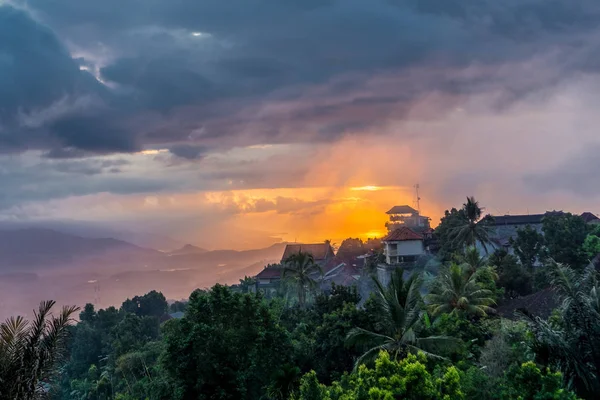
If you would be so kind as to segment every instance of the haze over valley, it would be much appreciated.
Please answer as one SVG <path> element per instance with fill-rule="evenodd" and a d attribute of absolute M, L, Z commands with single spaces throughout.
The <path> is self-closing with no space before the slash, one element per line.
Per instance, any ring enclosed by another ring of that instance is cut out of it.
<path fill-rule="evenodd" d="M 82 237 L 49 229 L 31 228 L 0 230 L 0 320 L 12 315 L 31 315 L 31 311 L 44 299 L 54 299 L 60 304 L 79 304 L 92 303 L 99 307 L 118 306 L 127 298 L 156 289 L 161 290 L 169 299 L 178 300 L 186 298 L 195 288 L 207 288 L 218 282 L 226 284 L 236 283 L 246 275 L 253 276 L 260 272 L 266 264 L 280 262 L 285 244 L 279 243 L 260 249 L 240 251 L 232 250 L 208 250 L 188 244 L 169 252 L 143 247 L 113 238 Z"/>

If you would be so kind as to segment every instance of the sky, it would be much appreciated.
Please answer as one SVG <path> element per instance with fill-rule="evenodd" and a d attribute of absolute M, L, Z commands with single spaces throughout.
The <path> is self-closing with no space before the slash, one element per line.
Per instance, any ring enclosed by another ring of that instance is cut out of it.
<path fill-rule="evenodd" d="M 421 210 L 436 224 L 446 208 L 459 207 L 472 194 L 492 214 L 545 212 L 554 209 L 600 212 L 600 115 L 600 3 L 595 0 L 267 0 L 126 0 L 0 0 L 0 221 L 74 220 L 96 222 L 161 234 L 213 248 L 249 248 L 280 240 L 314 241 L 383 235 L 386 210 L 399 203 L 414 206 L 414 184 L 420 184 Z"/>

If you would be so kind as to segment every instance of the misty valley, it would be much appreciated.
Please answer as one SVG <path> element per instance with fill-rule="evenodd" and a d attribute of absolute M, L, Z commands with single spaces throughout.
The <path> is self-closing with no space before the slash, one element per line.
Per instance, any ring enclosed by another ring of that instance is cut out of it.
<path fill-rule="evenodd" d="M 266 264 L 280 262 L 285 244 L 275 244 L 267 248 L 247 251 L 225 250 L 209 251 L 191 245 L 182 247 L 171 252 L 164 252 L 131 244 L 117 239 L 83 237 L 42 228 L 27 228 L 0 232 L 0 320 L 13 315 L 29 316 L 41 300 L 54 299 L 60 304 L 78 304 L 94 303 L 96 307 L 106 307 L 119 304 L 129 297 L 159 288 L 169 299 L 178 300 L 185 298 L 196 288 L 207 288 L 217 283 L 232 284 L 238 282 L 240 277 L 256 275 Z"/>

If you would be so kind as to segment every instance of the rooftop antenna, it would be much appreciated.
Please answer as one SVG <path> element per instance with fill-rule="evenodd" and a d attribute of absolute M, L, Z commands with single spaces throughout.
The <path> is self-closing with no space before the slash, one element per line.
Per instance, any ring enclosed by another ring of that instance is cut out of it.
<path fill-rule="evenodd" d="M 420 203 L 419 190 L 420 187 L 418 183 L 414 185 L 414 186 L 416 193 L 416 202 L 418 214 L 420 215 Z"/>

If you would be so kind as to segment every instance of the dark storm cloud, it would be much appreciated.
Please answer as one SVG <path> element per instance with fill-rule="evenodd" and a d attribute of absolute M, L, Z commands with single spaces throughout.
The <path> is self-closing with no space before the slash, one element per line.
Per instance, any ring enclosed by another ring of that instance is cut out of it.
<path fill-rule="evenodd" d="M 27 13 L 8 6 L 0 6 L 0 148 L 3 152 L 45 148 L 63 156 L 67 154 L 62 148 L 72 148 L 97 152 L 135 151 L 135 134 L 117 125 L 111 103 L 113 95 L 88 72 L 83 71 L 51 29 L 33 20 Z"/>
<path fill-rule="evenodd" d="M 0 130 L 2 147 L 20 150 L 33 147 L 51 149 L 51 153 L 66 155 L 63 147 L 98 152 L 131 152 L 146 144 L 185 142 L 192 131 L 207 127 L 195 140 L 212 146 L 259 143 L 268 139 L 278 142 L 332 140 L 349 132 L 348 126 L 363 129 L 374 122 L 352 117 L 353 107 L 372 108 L 375 114 L 402 117 L 414 101 L 431 92 L 441 91 L 453 94 L 471 94 L 505 86 L 511 77 L 495 77 L 493 69 L 505 63 L 526 61 L 538 54 L 558 51 L 555 76 L 508 88 L 501 102 L 509 103 L 576 71 L 596 72 L 593 46 L 598 43 L 600 6 L 597 1 L 511 0 L 500 2 L 488 0 L 380 0 L 314 1 L 286 0 L 184 1 L 134 0 L 124 1 L 30 0 L 26 2 L 12 1 L 28 10 L 24 13 L 7 6 L 0 7 L 0 98 L 3 126 Z M 367 78 L 382 73 L 401 73 L 411 68 L 435 68 L 456 71 L 475 63 L 493 71 L 476 77 L 438 74 L 429 79 L 421 77 L 407 92 L 405 85 L 396 87 L 394 94 L 363 93 L 358 99 L 338 99 L 321 110 L 304 111 L 311 117 L 323 116 L 315 135 L 303 138 L 291 132 L 312 122 L 301 115 L 257 121 L 257 116 L 238 116 L 238 112 L 259 102 L 297 99 L 306 85 L 329 83 L 330 97 L 362 89 Z M 14 122 L 17 110 L 43 109 L 67 96 L 74 97 L 92 95 L 102 107 L 68 110 L 35 128 L 25 128 Z M 349 74 L 354 76 L 354 81 L 331 83 L 332 79 Z M 79 66 L 95 72 L 108 86 L 101 84 Z M 64 42 L 76 51 L 71 55 L 66 51 Z M 239 134 L 251 127 L 253 136 Z"/>

